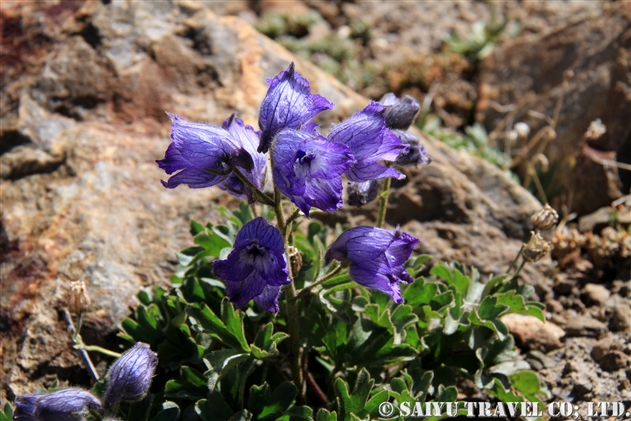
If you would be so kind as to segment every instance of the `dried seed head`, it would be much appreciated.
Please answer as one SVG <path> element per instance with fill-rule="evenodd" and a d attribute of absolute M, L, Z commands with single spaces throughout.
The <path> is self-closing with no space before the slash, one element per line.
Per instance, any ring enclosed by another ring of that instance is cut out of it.
<path fill-rule="evenodd" d="M 91 304 L 91 300 L 85 284 L 83 281 L 75 281 L 70 284 L 71 288 L 69 292 L 68 299 L 68 305 L 70 312 L 76 314 L 80 314 L 84 312 Z"/>
<path fill-rule="evenodd" d="M 587 140 L 596 140 L 606 133 L 606 127 L 599 118 L 590 123 L 590 125 L 584 135 Z"/>
<path fill-rule="evenodd" d="M 558 214 L 553 208 L 546 204 L 543 208 L 532 215 L 531 220 L 534 228 L 538 230 L 542 230 L 544 231 L 552 229 L 558 222 Z"/>
<path fill-rule="evenodd" d="M 514 125 L 514 129 L 517 135 L 521 138 L 527 138 L 530 132 L 530 128 L 529 125 L 523 122 L 519 122 Z"/>
<path fill-rule="evenodd" d="M 523 256 L 524 260 L 531 262 L 536 262 L 542 259 L 551 249 L 551 245 L 541 237 L 540 233 L 538 232 L 531 231 L 531 235 L 530 239 L 527 244 L 524 245 Z"/>
<path fill-rule="evenodd" d="M 293 246 L 289 246 L 288 248 L 290 264 L 292 269 L 292 273 L 294 277 L 297 276 L 302 266 L 303 261 L 302 260 L 302 256 L 298 249 Z"/>

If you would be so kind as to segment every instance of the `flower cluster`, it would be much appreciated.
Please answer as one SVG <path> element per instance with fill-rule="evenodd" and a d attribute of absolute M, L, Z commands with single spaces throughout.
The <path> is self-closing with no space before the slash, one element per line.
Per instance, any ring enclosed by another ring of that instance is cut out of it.
<path fill-rule="evenodd" d="M 108 374 L 109 378 L 109 385 L 102 402 L 90 393 L 84 390 L 76 388 L 69 388 L 46 394 L 21 395 L 16 397 L 15 421 L 70 421 L 85 420 L 88 414 L 97 415 L 101 420 L 104 414 L 114 416 L 118 405 L 121 401 L 136 401 L 145 396 L 148 391 L 158 361 L 157 354 L 151 351 L 149 345 L 139 342 L 119 358 L 111 367 Z"/>
<path fill-rule="evenodd" d="M 164 186 L 170 189 L 185 184 L 192 188 L 216 186 L 240 198 L 247 198 L 251 205 L 257 201 L 270 205 L 280 203 L 279 195 L 286 197 L 308 218 L 313 207 L 330 213 L 343 205 L 343 175 L 349 180 L 348 202 L 359 206 L 377 197 L 378 179 L 406 177 L 392 165 L 425 164 L 431 162 L 416 136 L 406 132 L 420 109 L 419 103 L 409 96 L 398 99 L 391 93 L 380 102 L 371 102 L 362 110 L 332 128 L 326 136 L 321 133 L 317 124 L 312 121 L 321 112 L 333 109 L 334 104 L 320 95 L 312 94 L 309 82 L 296 71 L 293 63 L 268 82 L 270 86 L 261 106 L 259 120 L 260 131 L 255 130 L 233 115 L 220 127 L 188 122 L 172 114 L 172 142 L 158 165 L 171 176 Z M 278 311 L 278 298 L 281 287 L 291 281 L 285 250 L 284 233 L 260 217 L 243 226 L 228 258 L 214 262 L 214 273 L 226 282 L 226 293 L 237 306 L 243 306 L 252 299 L 261 307 L 270 311 Z M 341 236 L 327 255 L 332 259 L 351 261 L 351 277 L 360 284 L 387 292 L 397 301 L 401 300 L 398 283 L 410 281 L 402 266 L 418 240 L 402 233 L 363 227 L 361 231 L 350 231 Z M 367 254 L 354 247 L 357 238 L 381 239 L 379 244 L 369 244 Z M 265 191 L 268 152 L 274 192 L 274 200 Z M 364 255 L 373 260 L 371 267 L 362 261 Z M 343 251 L 347 244 L 352 244 L 351 249 Z"/>

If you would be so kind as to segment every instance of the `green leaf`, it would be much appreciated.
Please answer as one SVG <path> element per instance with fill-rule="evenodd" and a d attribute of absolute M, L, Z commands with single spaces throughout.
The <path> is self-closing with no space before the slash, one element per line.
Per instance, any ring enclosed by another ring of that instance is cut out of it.
<path fill-rule="evenodd" d="M 213 391 L 215 392 L 209 393 L 207 399 L 198 400 L 195 406 L 195 410 L 202 420 L 203 421 L 225 421 L 230 419 L 234 415 L 234 411 L 230 408 L 218 391 Z"/>
<path fill-rule="evenodd" d="M 12 421 L 13 419 L 13 409 L 11 405 L 7 402 L 4 406 L 3 410 L 0 410 L 0 421 Z"/>
<path fill-rule="evenodd" d="M 260 386 L 253 385 L 250 390 L 250 395 L 248 408 L 253 415 L 253 421 L 275 421 L 286 412 L 297 395 L 298 391 L 292 382 L 285 381 L 277 388 L 272 395 L 269 385 L 266 383 Z"/>
<path fill-rule="evenodd" d="M 278 418 L 278 421 L 313 421 L 312 414 L 313 416 L 313 411 L 310 407 L 306 406 L 291 406 L 286 412 L 284 416 Z"/>
<path fill-rule="evenodd" d="M 439 263 L 431 269 L 430 274 L 434 275 L 447 281 L 447 283 L 451 283 L 453 279 L 454 275 L 452 269 L 451 269 L 446 266 L 441 262 L 442 263 Z"/>
<path fill-rule="evenodd" d="M 244 351 L 250 351 L 248 342 L 245 336 L 243 321 L 239 313 L 235 312 L 233 304 L 228 299 L 224 299 L 222 303 L 222 319 L 228 330 L 238 341 Z"/>
<path fill-rule="evenodd" d="M 511 375 L 509 377 L 511 384 L 521 395 L 525 396 L 526 400 L 532 402 L 539 402 L 543 404 L 542 397 L 547 397 L 547 391 L 543 389 L 542 384 L 536 372 L 528 370 L 524 370 Z"/>
<path fill-rule="evenodd" d="M 174 402 L 166 401 L 162 404 L 162 410 L 154 417 L 153 417 L 151 421 L 178 421 L 180 414 L 180 410 L 178 406 Z"/>
<path fill-rule="evenodd" d="M 207 381 L 203 374 L 190 367 L 182 366 L 180 369 L 180 380 L 170 380 L 166 383 L 164 391 L 166 397 L 181 398 L 187 398 L 193 400 L 197 400 L 205 397 L 208 390 Z"/>
<path fill-rule="evenodd" d="M 210 391 L 214 391 L 220 379 L 230 372 L 232 370 L 240 363 L 249 359 L 250 357 L 249 353 L 240 353 L 233 349 L 223 349 L 208 353 L 204 359 L 204 361 L 209 369 L 203 374 L 207 379 L 207 386 Z"/>
<path fill-rule="evenodd" d="M 222 249 L 227 248 L 232 246 L 232 242 L 224 235 L 214 227 L 210 230 L 206 229 L 202 232 L 196 235 L 194 239 L 195 244 L 202 246 L 207 252 L 207 255 L 217 257 L 219 257 Z"/>
<path fill-rule="evenodd" d="M 191 219 L 190 226 L 190 232 L 191 236 L 195 237 L 198 234 L 204 231 L 204 226 L 200 223 L 196 221 L 192 220 Z"/>
<path fill-rule="evenodd" d="M 273 335 L 273 323 L 269 322 L 263 329 L 259 330 L 254 343 L 251 347 L 252 351 L 252 355 L 256 358 L 261 359 L 278 355 L 277 345 L 281 342 L 289 337 L 289 335 L 283 332 L 278 332 Z"/>
<path fill-rule="evenodd" d="M 335 411 L 331 413 L 327 410 L 323 408 L 320 408 L 316 416 L 316 421 L 337 421 L 337 415 Z"/>
<path fill-rule="evenodd" d="M 406 303 L 415 308 L 424 305 L 430 304 L 431 300 L 437 295 L 438 287 L 436 283 L 426 282 L 422 277 L 407 287 L 403 295 Z"/>
<path fill-rule="evenodd" d="M 414 269 L 418 271 L 423 269 L 425 263 L 431 260 L 432 256 L 424 254 L 417 257 L 414 262 L 412 266 Z"/>
<path fill-rule="evenodd" d="M 197 303 L 189 306 L 186 310 L 188 314 L 192 317 L 212 336 L 217 338 L 227 345 L 237 350 L 249 353 L 250 349 L 246 342 L 240 317 L 236 316 L 229 302 L 223 300 L 222 305 L 222 318 L 229 321 L 231 327 L 227 327 L 221 319 L 204 303 Z M 234 325 L 238 322 L 238 326 Z M 230 309 L 225 307 L 230 306 Z M 235 336 L 235 331 L 238 336 Z"/>
<path fill-rule="evenodd" d="M 368 415 L 366 408 L 367 399 L 374 383 L 366 369 L 361 369 L 359 373 L 352 393 L 348 394 L 348 389 L 346 384 L 342 379 L 338 378 L 335 382 L 335 393 L 339 412 L 338 421 L 349 420 L 353 414 L 362 417 Z"/>

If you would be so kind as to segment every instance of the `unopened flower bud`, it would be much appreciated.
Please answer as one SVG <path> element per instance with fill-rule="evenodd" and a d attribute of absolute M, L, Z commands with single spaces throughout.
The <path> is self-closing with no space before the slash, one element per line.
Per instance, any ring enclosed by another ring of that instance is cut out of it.
<path fill-rule="evenodd" d="M 70 312 L 76 314 L 80 314 L 87 310 L 91 303 L 91 300 L 85 284 L 83 281 L 75 281 L 70 284 L 71 288 L 68 297 L 68 305 Z"/>
<path fill-rule="evenodd" d="M 16 409 L 14 415 L 14 420 L 19 421 L 76 421 L 85 420 L 89 413 L 93 413 L 102 414 L 102 409 L 101 402 L 94 396 L 90 393 L 84 390 L 76 388 L 70 388 L 57 391 L 49 394 L 31 395 L 22 395 L 17 397 L 16 402 Z"/>
<path fill-rule="evenodd" d="M 408 146 L 408 151 L 404 153 L 399 154 L 395 162 L 400 165 L 421 165 L 428 164 L 433 160 L 428 156 L 427 151 L 420 142 L 420 139 L 411 133 L 401 130 L 394 129 L 392 131 L 401 141 L 404 145 Z"/>
<path fill-rule="evenodd" d="M 551 248 L 550 244 L 541 237 L 540 233 L 531 232 L 531 237 L 527 244 L 524 245 L 523 256 L 524 260 L 531 262 L 536 262 L 540 260 L 549 252 Z"/>
<path fill-rule="evenodd" d="M 539 230 L 546 231 L 552 229 L 558 222 L 558 215 L 556 211 L 550 206 L 547 203 L 543 208 L 532 215 L 531 220 L 534 228 Z"/>
<path fill-rule="evenodd" d="M 302 267 L 302 256 L 298 249 L 293 246 L 288 246 L 289 258 L 292 270 L 293 276 L 296 277 Z"/>
<path fill-rule="evenodd" d="M 521 138 L 527 138 L 530 132 L 530 128 L 529 125 L 523 122 L 519 122 L 514 125 L 514 129 L 517 135 Z"/>
<path fill-rule="evenodd" d="M 158 362 L 157 354 L 151 351 L 150 346 L 144 343 L 138 342 L 135 346 L 122 355 L 111 367 L 108 373 L 109 379 L 109 386 L 105 393 L 103 401 L 105 409 L 110 413 L 112 413 L 120 401 L 135 401 L 140 399 L 145 396 L 148 391 L 154 372 Z"/>
<path fill-rule="evenodd" d="M 353 206 L 360 207 L 363 205 L 376 199 L 379 191 L 379 184 L 378 180 L 371 180 L 363 182 L 349 182 L 347 191 L 348 195 L 348 204 Z"/>
<path fill-rule="evenodd" d="M 420 104 L 412 97 L 408 95 L 404 95 L 401 99 L 397 99 L 393 93 L 388 93 L 381 99 L 380 103 L 388 107 L 385 114 L 386 120 L 386 126 L 390 129 L 396 129 L 407 130 L 413 122 L 417 115 L 420 109 Z"/>

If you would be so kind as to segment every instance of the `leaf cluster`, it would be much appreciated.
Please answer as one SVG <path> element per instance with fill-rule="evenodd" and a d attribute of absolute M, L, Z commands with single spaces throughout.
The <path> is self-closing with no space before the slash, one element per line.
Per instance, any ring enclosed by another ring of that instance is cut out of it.
<path fill-rule="evenodd" d="M 312 221 L 304 230 L 295 223 L 292 242 L 302 255 L 303 263 L 295 281 L 297 288 L 304 288 L 322 277 L 331 276 L 299 299 L 300 331 L 307 391 L 305 401 L 297 403 L 298 389 L 291 380 L 289 343 L 282 294 L 280 314 L 261 313 L 254 305 L 237 310 L 225 297 L 224 285 L 212 272 L 212 260 L 227 256 L 239 226 L 252 219 L 248 206 L 242 205 L 237 213 L 222 209 L 228 223 L 217 226 L 192 222 L 191 229 L 195 245 L 178 254 L 179 266 L 172 278 L 173 288 L 158 288 L 138 294 L 140 303 L 133 316 L 123 321 L 121 337 L 133 343 L 143 340 L 159 354 L 160 367 L 149 397 L 135 405 L 144 407 L 143 415 L 124 408 L 126 420 L 300 420 L 335 421 L 379 419 L 379 404 L 388 401 L 397 404 L 403 402 L 456 401 L 460 380 L 469 379 L 480 389 L 501 401 L 542 401 L 547 392 L 537 376 L 517 355 L 514 341 L 500 317 L 510 313 L 529 314 L 543 319 L 543 304 L 526 300 L 534 292 L 530 286 L 518 284 L 516 279 L 499 276 L 483 282 L 476 269 L 466 270 L 462 265 L 438 263 L 429 268 L 430 256 L 420 256 L 408 262 L 408 271 L 416 280 L 402 289 L 406 304 L 396 305 L 387 294 L 368 290 L 352 282 L 347 274 L 331 275 L 337 263 L 327 266 L 322 262 L 330 229 Z"/>

